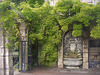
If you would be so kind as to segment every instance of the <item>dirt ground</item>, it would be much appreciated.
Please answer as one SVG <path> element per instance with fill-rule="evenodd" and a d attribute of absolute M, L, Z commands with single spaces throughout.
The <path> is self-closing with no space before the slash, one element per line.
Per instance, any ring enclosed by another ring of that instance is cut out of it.
<path fill-rule="evenodd" d="M 100 75 L 100 68 L 96 69 L 87 69 L 89 70 L 85 69 L 60 69 L 56 67 L 50 67 L 52 68 L 44 67 L 35 67 L 33 68 L 31 69 L 33 70 L 26 72 L 20 72 L 16 71 L 15 70 L 14 75 Z"/>

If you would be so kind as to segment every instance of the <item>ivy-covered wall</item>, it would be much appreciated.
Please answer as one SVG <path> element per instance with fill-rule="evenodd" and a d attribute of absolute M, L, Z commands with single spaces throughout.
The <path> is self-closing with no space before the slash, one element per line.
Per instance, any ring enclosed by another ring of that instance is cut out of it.
<path fill-rule="evenodd" d="M 75 37 L 81 36 L 85 38 L 86 38 L 83 33 L 87 34 L 89 33 L 89 36 L 87 37 L 92 37 L 97 39 L 100 38 L 100 6 L 99 2 L 98 4 L 94 6 L 93 4 L 83 3 L 78 0 L 60 0 L 59 3 L 58 1 L 54 7 L 49 5 L 48 3 L 45 3 L 42 5 L 37 2 L 33 5 L 31 6 L 30 2 L 26 1 L 22 2 L 16 6 L 13 2 L 5 0 L 1 3 L 0 4 L 0 11 L 1 9 L 0 16 L 0 23 L 1 21 L 4 25 L 5 30 L 7 30 L 7 33 L 11 33 L 10 28 L 11 26 L 12 28 L 12 36 L 9 36 L 9 38 L 13 40 L 14 47 L 18 46 L 19 31 L 17 25 L 18 27 L 18 22 L 26 22 L 27 26 L 27 27 L 29 30 L 29 40 L 31 40 L 32 44 L 35 44 L 36 41 L 38 44 L 39 56 L 39 60 L 38 60 L 42 65 L 46 65 L 46 66 L 55 64 L 57 61 L 57 56 L 58 56 L 57 52 L 59 48 L 59 44 L 61 43 L 61 39 L 62 39 L 64 33 L 71 29 L 72 31 L 72 36 Z M 21 18 L 19 18 L 18 14 L 19 14 Z M 8 46 L 11 46 L 9 43 Z M 34 4 L 34 1 L 33 2 Z M 88 33 L 87 32 L 88 30 Z"/>

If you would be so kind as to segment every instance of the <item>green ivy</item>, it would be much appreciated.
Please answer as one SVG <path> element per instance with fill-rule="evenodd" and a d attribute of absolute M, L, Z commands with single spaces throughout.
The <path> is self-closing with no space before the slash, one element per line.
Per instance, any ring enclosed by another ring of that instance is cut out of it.
<path fill-rule="evenodd" d="M 1 3 L 0 4 L 0 21 L 4 26 L 4 28 L 8 34 L 7 33 L 8 37 L 12 31 L 12 35 L 9 37 L 8 38 L 13 40 L 13 44 L 14 42 L 15 46 L 18 45 L 18 40 L 19 32 L 17 26 L 17 22 L 25 21 L 29 30 L 29 40 L 31 40 L 32 44 L 35 44 L 36 41 L 38 44 L 39 54 L 39 58 L 38 63 L 39 61 L 41 65 L 50 66 L 55 65 L 57 61 L 57 51 L 59 47 L 60 42 L 61 44 L 61 39 L 63 38 L 62 34 L 63 34 L 69 30 L 72 30 L 72 35 L 75 37 L 81 36 L 85 35 L 83 34 L 86 29 L 88 29 L 89 32 L 91 37 L 96 38 L 100 38 L 100 5 L 99 3 L 95 6 L 92 4 L 83 3 L 78 0 L 62 0 L 58 1 L 56 5 L 53 7 L 48 4 L 49 3 L 45 3 L 41 0 L 39 0 L 37 1 L 39 2 L 35 2 L 36 0 L 30 0 L 26 2 L 19 2 L 21 3 L 17 5 L 17 8 L 14 3 L 10 1 L 6 1 L 6 0 Z M 18 11 L 21 16 L 23 16 L 23 18 L 20 18 L 16 12 L 15 11 L 15 10 Z"/>

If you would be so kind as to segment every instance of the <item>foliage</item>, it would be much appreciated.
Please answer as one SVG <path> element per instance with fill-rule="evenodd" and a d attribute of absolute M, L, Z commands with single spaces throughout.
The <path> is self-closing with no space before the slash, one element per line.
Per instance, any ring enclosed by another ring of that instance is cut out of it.
<path fill-rule="evenodd" d="M 10 0 L 17 5 L 19 5 L 19 3 L 23 2 L 27 2 L 29 0 Z"/>
<path fill-rule="evenodd" d="M 15 13 L 15 10 L 13 8 L 15 8 L 15 5 L 14 5 L 15 4 L 9 1 L 9 0 L 4 0 L 2 3 L 0 3 L 0 22 L 1 22 L 1 26 L 4 30 L 6 34 L 6 36 L 5 37 L 8 38 L 9 40 L 13 40 L 14 45 L 17 45 L 16 48 L 18 48 L 17 40 L 18 41 L 18 36 L 19 36 L 19 33 L 17 27 L 16 21 L 18 17 L 18 15 Z M 11 43 L 8 43 L 7 46 L 11 46 Z M 15 34 L 16 33 L 16 34 Z M 6 36 L 7 36 L 7 37 Z"/>
<path fill-rule="evenodd" d="M 92 4 L 83 3 L 78 0 L 62 0 L 58 1 L 56 5 L 53 7 L 48 4 L 49 3 L 44 3 L 42 6 L 43 0 L 38 0 L 38 2 L 34 2 L 37 0 L 29 0 L 29 2 L 19 2 L 18 7 L 15 7 L 15 4 L 9 1 L 5 0 L 1 3 L 0 4 L 0 22 L 3 24 L 4 28 L 8 34 L 7 35 L 11 36 L 9 39 L 13 40 L 13 43 L 17 42 L 16 43 L 15 45 L 18 44 L 18 40 L 19 32 L 17 26 L 17 22 L 25 21 L 29 30 L 29 40 L 31 40 L 32 44 L 36 44 L 33 42 L 37 42 L 38 43 L 39 55 L 39 62 L 43 65 L 48 66 L 46 65 L 50 66 L 56 63 L 57 61 L 57 51 L 59 47 L 60 42 L 61 44 L 61 39 L 63 38 L 62 34 L 63 34 L 69 30 L 73 30 L 72 33 L 72 34 L 74 37 L 83 36 L 83 34 L 85 31 L 89 32 L 91 37 L 98 38 L 100 38 L 100 5 L 99 3 L 95 6 Z M 24 18 L 20 18 L 16 12 L 15 13 L 15 8 L 23 17 Z M 42 1 L 42 3 L 40 2 L 39 4 L 39 1 Z M 13 34 L 10 34 L 11 33 Z"/>
<path fill-rule="evenodd" d="M 100 12 L 99 14 L 100 10 L 100 6 L 98 2 L 98 5 L 95 6 L 92 4 L 83 3 L 78 0 L 74 1 L 75 0 L 62 0 L 58 2 L 54 8 L 55 13 L 57 14 L 56 16 L 59 23 L 63 32 L 64 30 L 65 32 L 69 30 L 69 29 L 73 29 L 72 34 L 74 37 L 81 36 L 85 35 L 81 33 L 85 31 L 83 30 L 87 30 L 84 28 L 88 28 L 88 30 L 91 34 L 89 35 L 95 38 L 100 38 L 99 33 L 99 27 L 100 29 L 99 24 L 100 24 L 99 20 L 100 22 L 100 16 L 99 18 Z M 96 23 L 97 25 L 95 28 Z M 92 25 L 93 24 L 95 25 Z"/>
<path fill-rule="evenodd" d="M 94 26 L 91 32 L 91 37 L 93 37 L 99 39 L 100 39 L 100 32 L 99 34 L 100 30 L 100 3 L 98 3 L 94 8 L 94 14 L 97 25 Z"/>
<path fill-rule="evenodd" d="M 11 1 L 17 5 L 18 5 L 22 2 L 26 2 L 26 3 L 30 4 L 31 7 L 34 7 L 34 3 L 35 4 L 38 2 L 39 5 L 43 5 L 44 1 L 45 0 L 9 0 Z"/>
<path fill-rule="evenodd" d="M 29 3 L 31 7 L 35 7 L 34 6 L 35 3 L 36 5 L 37 1 L 40 6 L 43 5 L 44 1 L 44 0 L 28 0 L 28 4 Z"/>
<path fill-rule="evenodd" d="M 38 45 L 39 49 L 39 62 L 43 65 L 47 66 L 47 65 L 49 66 L 55 64 L 57 61 L 57 46 L 61 41 L 61 31 L 59 29 L 59 25 L 58 27 L 57 22 L 55 16 L 56 15 L 51 14 L 52 7 L 47 3 L 44 3 L 44 5 L 40 7 L 33 8 L 28 4 L 24 2 L 22 2 L 19 6 L 18 8 L 23 16 L 26 18 L 24 19 L 28 25 L 29 29 L 29 38 L 32 42 L 34 45 L 34 42 L 38 42 L 39 46 Z M 38 6 L 37 3 L 36 5 Z"/>

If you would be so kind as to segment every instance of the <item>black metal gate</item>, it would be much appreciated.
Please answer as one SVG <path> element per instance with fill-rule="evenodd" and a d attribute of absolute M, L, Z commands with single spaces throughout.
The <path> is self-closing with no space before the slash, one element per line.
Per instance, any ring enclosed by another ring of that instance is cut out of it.
<path fill-rule="evenodd" d="M 19 51 L 20 49 L 19 54 L 19 71 L 24 71 L 24 72 L 28 70 L 28 41 L 20 41 L 19 44 L 20 42 L 19 47 Z"/>

